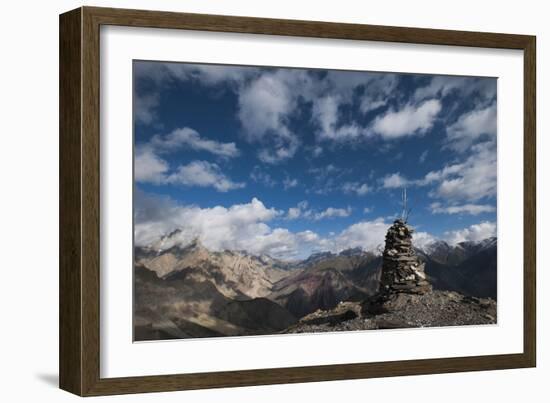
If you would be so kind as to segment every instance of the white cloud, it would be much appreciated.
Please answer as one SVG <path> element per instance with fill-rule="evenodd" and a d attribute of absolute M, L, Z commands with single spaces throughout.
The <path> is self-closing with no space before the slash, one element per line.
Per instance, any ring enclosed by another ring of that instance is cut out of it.
<path fill-rule="evenodd" d="M 134 170 L 135 180 L 139 182 L 146 182 L 158 184 L 165 182 L 165 176 L 170 167 L 167 162 L 159 157 L 148 147 L 135 148 L 134 165 Z"/>
<path fill-rule="evenodd" d="M 493 205 L 469 204 L 457 205 L 443 206 L 440 202 L 435 202 L 430 205 L 431 213 L 440 214 L 463 214 L 478 215 L 482 213 L 494 212 L 496 209 Z"/>
<path fill-rule="evenodd" d="M 390 225 L 380 218 L 373 221 L 364 221 L 353 224 L 336 236 L 334 240 L 334 250 L 341 250 L 349 248 L 360 247 L 366 250 L 374 251 L 384 247 L 384 241 L 387 230 Z"/>
<path fill-rule="evenodd" d="M 414 180 L 406 178 L 398 172 L 387 175 L 380 179 L 383 188 L 391 189 L 412 186 L 426 186 L 433 185 L 434 187 L 429 193 L 430 197 L 445 199 L 452 202 L 453 208 L 449 210 L 458 213 L 457 201 L 468 201 L 473 202 L 478 200 L 495 196 L 497 189 L 497 164 L 496 145 L 492 140 L 470 146 L 470 154 L 465 160 L 447 165 L 440 169 L 428 172 L 423 178 Z M 476 208 L 470 203 L 460 212 L 475 214 Z"/>
<path fill-rule="evenodd" d="M 156 113 L 155 109 L 159 104 L 159 96 L 156 92 L 152 94 L 150 94 L 139 96 L 136 95 L 134 98 L 134 117 L 136 122 L 146 125 L 148 125 L 152 123 L 156 117 Z"/>
<path fill-rule="evenodd" d="M 434 76 L 427 86 L 419 88 L 414 93 L 413 97 L 417 102 L 428 98 L 445 97 L 455 91 L 459 91 L 462 97 L 471 97 L 476 93 L 484 100 L 491 100 L 496 94 L 496 79 L 491 80 L 486 78 L 478 79 L 470 77 L 438 76 Z"/>
<path fill-rule="evenodd" d="M 323 153 L 323 149 L 322 147 L 317 145 L 318 146 L 313 147 L 312 152 L 312 153 L 314 157 L 318 157 Z"/>
<path fill-rule="evenodd" d="M 391 139 L 418 134 L 422 134 L 432 127 L 435 120 L 441 109 L 441 104 L 439 100 L 431 99 L 417 105 L 408 104 L 398 111 L 391 109 L 383 115 L 375 118 L 370 128 L 376 133 L 387 139 Z"/>
<path fill-rule="evenodd" d="M 398 83 L 398 79 L 397 75 L 391 74 L 377 74 L 375 79 L 370 81 L 366 88 L 360 104 L 360 109 L 363 113 L 367 113 L 378 108 L 385 106 L 393 93 Z"/>
<path fill-rule="evenodd" d="M 372 212 L 372 208 L 366 207 L 363 209 L 363 213 L 366 214 L 368 214 Z"/>
<path fill-rule="evenodd" d="M 378 108 L 386 106 L 398 82 L 398 78 L 395 74 L 339 72 L 330 70 L 326 77 L 328 90 L 321 96 L 317 96 L 313 101 L 312 119 L 319 127 L 318 136 L 320 140 L 346 141 L 368 135 L 368 131 L 364 126 L 353 120 L 346 123 L 341 123 L 341 106 L 354 104 L 358 98 L 359 110 L 363 113 L 367 113 Z M 355 93 L 359 88 L 363 89 L 360 96 Z"/>
<path fill-rule="evenodd" d="M 425 162 L 428 155 L 428 150 L 426 150 L 422 152 L 419 158 L 419 161 L 421 164 Z"/>
<path fill-rule="evenodd" d="M 242 90 L 239 94 L 239 117 L 249 139 L 254 140 L 261 139 L 267 132 L 280 130 L 284 132 L 288 135 L 288 130 L 284 121 L 285 116 L 292 110 L 294 103 L 291 91 L 279 77 L 273 74 L 264 74 Z"/>
<path fill-rule="evenodd" d="M 331 138 L 333 129 L 337 122 L 338 118 L 338 109 L 339 105 L 338 98 L 335 96 L 328 95 L 316 101 L 313 106 L 312 118 L 317 121 L 321 129 L 321 136 Z"/>
<path fill-rule="evenodd" d="M 339 168 L 333 164 L 329 164 L 325 166 L 319 166 L 310 168 L 308 171 L 310 173 L 316 175 L 317 178 L 326 178 L 327 176 L 335 174 L 341 172 L 342 170 L 343 169 Z"/>
<path fill-rule="evenodd" d="M 413 232 L 412 241 L 415 248 L 424 249 L 429 245 L 436 241 L 436 238 L 434 237 L 430 234 L 426 232 L 415 232 L 417 231 Z"/>
<path fill-rule="evenodd" d="M 496 223 L 492 222 L 485 221 L 478 224 L 471 225 L 470 227 L 459 230 L 445 232 L 445 237 L 448 243 L 455 245 L 461 242 L 469 241 L 474 242 L 479 242 L 487 238 L 496 236 Z"/>
<path fill-rule="evenodd" d="M 289 220 L 297 219 L 301 217 L 306 218 L 310 218 L 313 216 L 314 212 L 312 209 L 308 209 L 309 203 L 305 200 L 300 202 L 294 207 L 289 208 L 285 218 Z"/>
<path fill-rule="evenodd" d="M 322 85 L 333 92 L 337 93 L 345 99 L 347 103 L 352 102 L 353 94 L 358 87 L 368 85 L 372 80 L 376 79 L 381 75 L 377 73 L 361 72 L 330 70 L 329 70 L 328 69 L 325 80 L 323 80 Z"/>
<path fill-rule="evenodd" d="M 296 219 L 300 217 L 302 213 L 302 210 L 298 207 L 292 207 L 288 209 L 287 218 L 291 220 L 294 219 Z"/>
<path fill-rule="evenodd" d="M 298 186 L 298 180 L 295 178 L 292 179 L 288 177 L 283 180 L 283 186 L 285 190 Z"/>
<path fill-rule="evenodd" d="M 321 220 L 326 218 L 341 217 L 348 217 L 351 213 L 352 209 L 349 207 L 345 208 L 337 208 L 329 207 L 323 211 L 320 212 L 315 214 L 314 217 L 315 220 Z"/>
<path fill-rule="evenodd" d="M 365 183 L 353 182 L 347 182 L 342 185 L 342 190 L 346 193 L 354 193 L 360 196 L 363 196 L 367 194 L 370 190 L 369 186 Z"/>
<path fill-rule="evenodd" d="M 158 84 L 170 84 L 174 81 L 197 81 L 206 86 L 213 86 L 225 83 L 232 85 L 238 85 L 260 73 L 257 68 L 233 66 L 184 63 L 174 62 L 148 62 L 142 61 L 134 65 L 134 71 L 137 78 L 154 80 Z"/>
<path fill-rule="evenodd" d="M 308 219 L 317 221 L 329 218 L 341 217 L 348 217 L 352 211 L 351 207 L 343 208 L 329 207 L 321 211 L 317 211 L 313 209 L 309 208 L 308 209 L 309 205 L 307 201 L 301 201 L 296 207 L 292 207 L 288 209 L 285 219 L 292 220 L 300 218 Z"/>
<path fill-rule="evenodd" d="M 339 233 L 330 232 L 326 238 L 310 230 L 295 232 L 280 227 L 272 228 L 267 223 L 281 216 L 282 212 L 274 208 L 268 208 L 255 197 L 249 203 L 239 204 L 228 207 L 219 206 L 208 208 L 179 205 L 169 199 L 146 194 L 138 190 L 136 194 L 136 207 L 134 211 L 135 223 L 135 242 L 137 246 L 150 245 L 164 235 L 180 228 L 181 232 L 174 240 L 174 244 L 178 243 L 184 246 L 198 236 L 208 249 L 218 251 L 227 249 L 234 250 L 245 250 L 255 255 L 265 254 L 284 259 L 304 258 L 317 251 L 326 251 L 339 252 L 345 249 L 356 247 L 375 252 L 383 249 L 386 231 L 391 224 L 380 218 L 370 221 L 362 221 L 351 225 Z M 429 233 L 421 232 L 413 235 L 415 246 L 430 242 L 434 239 Z M 297 211 L 307 211 L 308 204 L 304 201 L 296 207 Z M 318 214 L 333 215 L 337 209 L 327 209 Z M 345 214 L 339 211 L 336 215 Z M 163 245 L 167 248 L 174 245 Z"/>
<path fill-rule="evenodd" d="M 250 177 L 254 182 L 263 184 L 265 186 L 270 187 L 274 187 L 277 183 L 277 181 L 271 177 L 268 173 L 263 171 L 260 167 L 261 166 L 255 165 L 250 175 Z"/>
<path fill-rule="evenodd" d="M 234 142 L 225 143 L 203 138 L 196 130 L 187 127 L 174 129 L 171 133 L 164 135 L 154 135 L 148 145 L 159 152 L 167 153 L 175 151 L 186 146 L 197 151 L 206 151 L 221 157 L 231 158 L 239 156 L 240 153 Z"/>
<path fill-rule="evenodd" d="M 184 146 L 190 147 L 195 150 L 206 151 L 225 158 L 238 156 L 239 152 L 234 143 L 223 143 L 202 138 L 195 130 L 188 128 L 177 129 L 166 135 L 156 135 L 147 143 L 138 145 L 135 150 L 134 165 L 135 181 L 156 184 L 167 184 L 206 187 L 212 187 L 221 192 L 225 192 L 234 189 L 243 188 L 246 184 L 234 182 L 221 172 L 220 168 L 217 164 L 198 160 L 172 170 L 168 162 L 159 155 L 171 153 Z"/>
<path fill-rule="evenodd" d="M 205 187 L 212 187 L 221 192 L 226 192 L 233 189 L 237 189 L 245 187 L 245 183 L 234 182 L 224 175 L 217 164 L 199 160 L 193 161 L 186 165 L 180 166 L 171 172 L 168 163 L 157 155 L 148 147 L 136 148 L 134 163 L 134 173 L 136 182 L 157 184 L 156 185 L 166 184 Z"/>
<path fill-rule="evenodd" d="M 258 156 L 262 162 L 274 164 L 293 157 L 300 144 L 298 136 L 288 128 L 288 118 L 296 111 L 298 98 L 308 91 L 311 79 L 306 72 L 297 70 L 278 70 L 274 72 L 265 73 L 240 88 L 238 93 L 239 101 L 238 117 L 244 129 L 245 138 L 250 142 L 257 142 L 263 147 Z"/>
<path fill-rule="evenodd" d="M 475 109 L 466 113 L 459 117 L 455 123 L 448 127 L 447 132 L 447 139 L 449 147 L 453 149 L 461 152 L 465 151 L 482 136 L 486 136 L 495 137 L 497 129 L 497 118 L 496 101 L 489 106 L 479 109 Z"/>
<path fill-rule="evenodd" d="M 218 165 L 205 161 L 195 160 L 186 165 L 179 166 L 175 172 L 167 176 L 165 182 L 173 184 L 179 184 L 187 186 L 212 187 L 221 192 L 227 192 L 228 190 L 237 189 L 245 187 L 245 183 L 241 183 L 233 182 L 222 173 Z"/>
<path fill-rule="evenodd" d="M 398 172 L 386 176 L 381 180 L 382 182 L 382 187 L 385 188 L 391 189 L 396 188 L 402 188 L 407 186 L 411 184 L 412 182 L 408 180 L 404 177 Z"/>
<path fill-rule="evenodd" d="M 299 142 L 297 138 L 293 137 L 282 138 L 277 141 L 278 144 L 273 148 L 265 147 L 258 152 L 258 159 L 263 162 L 269 164 L 277 164 L 285 160 L 292 158 L 295 154 L 299 146 Z"/>
<path fill-rule="evenodd" d="M 360 135 L 365 131 L 358 125 L 356 123 L 346 124 L 338 126 L 339 112 L 339 106 L 341 101 L 340 96 L 328 95 L 324 97 L 317 99 L 313 105 L 312 119 L 318 123 L 320 129 L 318 133 L 319 138 L 340 141 L 358 137 Z"/>
<path fill-rule="evenodd" d="M 267 208 L 260 200 L 253 198 L 249 203 L 239 204 L 228 207 L 217 206 L 210 208 L 202 208 L 195 206 L 182 206 L 168 199 L 162 199 L 137 191 L 136 196 L 135 223 L 135 242 L 137 246 L 149 246 L 162 236 L 176 229 L 182 230 L 173 240 L 172 244 L 164 244 L 163 248 L 168 248 L 176 244 L 185 245 L 198 237 L 207 248 L 214 251 L 228 250 L 245 250 L 255 255 L 268 254 L 274 257 L 290 259 L 307 257 L 313 250 L 329 250 L 330 245 L 327 240 L 310 230 L 292 232 L 284 228 L 272 228 L 267 224 L 282 213 L 274 208 Z"/>
<path fill-rule="evenodd" d="M 417 89 L 412 97 L 417 101 L 421 101 L 428 98 L 440 97 L 444 97 L 451 93 L 453 90 L 458 89 L 467 84 L 472 79 L 468 79 L 463 77 L 437 76 L 431 80 L 429 85 Z"/>
<path fill-rule="evenodd" d="M 470 152 L 470 156 L 463 162 L 456 164 L 446 166 L 441 170 L 428 173 L 424 179 L 425 184 L 435 181 L 440 181 L 435 190 L 431 192 L 431 196 L 454 200 L 462 200 L 475 201 L 487 197 L 491 197 L 496 195 L 497 185 L 497 158 L 495 144 L 491 142 L 485 142 L 471 147 Z"/>
<path fill-rule="evenodd" d="M 266 208 L 264 204 L 256 198 L 252 199 L 250 203 L 234 205 L 228 208 L 220 206 L 209 208 L 202 208 L 194 206 L 182 206 L 168 200 L 163 201 L 138 191 L 136 195 L 136 209 L 135 242 L 137 246 L 145 246 L 151 244 L 160 237 L 176 229 L 182 230 L 177 241 L 184 245 L 198 236 L 207 248 L 214 250 L 233 249 L 239 250 L 246 249 L 259 254 L 265 246 L 266 238 L 271 237 L 272 241 L 276 243 L 276 238 L 282 236 L 281 232 L 274 233 L 266 223 L 278 216 L 279 212 L 272 208 Z M 260 240 L 264 243 L 264 247 L 255 242 Z"/>
<path fill-rule="evenodd" d="M 492 141 L 482 142 L 470 147 L 470 154 L 465 160 L 447 165 L 438 170 L 428 172 L 423 178 L 414 180 L 407 179 L 398 172 L 385 176 L 380 180 L 383 188 L 400 188 L 408 186 L 426 186 L 431 185 L 435 186 L 429 193 L 430 197 L 445 199 L 451 201 L 454 206 L 445 212 L 477 214 L 488 211 L 487 206 L 482 209 L 477 205 L 466 203 L 461 211 L 455 204 L 460 201 L 467 201 L 472 202 L 482 199 L 495 196 L 497 189 L 497 165 L 496 144 Z M 443 209 L 436 211 L 442 213 Z"/>

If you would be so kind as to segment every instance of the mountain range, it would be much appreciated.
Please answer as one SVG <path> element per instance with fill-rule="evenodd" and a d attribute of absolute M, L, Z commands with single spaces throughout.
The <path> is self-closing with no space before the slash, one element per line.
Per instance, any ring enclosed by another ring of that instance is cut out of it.
<path fill-rule="evenodd" d="M 135 341 L 184 338 L 270 334 L 282 332 L 296 324 L 302 318 L 319 310 L 329 310 L 344 302 L 358 302 L 377 293 L 381 270 L 381 257 L 379 253 L 356 248 L 344 250 L 339 253 L 323 252 L 314 254 L 302 261 L 292 262 L 281 261 L 266 255 L 256 256 L 243 251 L 209 251 L 197 238 L 186 246 L 174 241 L 179 232 L 175 231 L 147 247 L 136 247 L 134 253 L 134 337 Z M 467 296 L 496 299 L 497 238 L 489 238 L 477 243 L 467 242 L 451 245 L 443 241 L 438 241 L 416 251 L 426 263 L 426 273 L 435 289 L 455 291 Z"/>

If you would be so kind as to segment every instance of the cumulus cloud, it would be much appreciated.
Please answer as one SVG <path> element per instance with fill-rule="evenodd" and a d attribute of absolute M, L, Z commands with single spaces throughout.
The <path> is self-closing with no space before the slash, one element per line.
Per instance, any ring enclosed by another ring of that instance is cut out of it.
<path fill-rule="evenodd" d="M 187 186 L 212 187 L 221 192 L 226 192 L 233 189 L 237 189 L 245 187 L 245 183 L 233 182 L 222 173 L 218 165 L 205 161 L 197 160 L 178 167 L 176 171 L 169 175 L 165 179 L 165 183 L 175 184 L 179 184 Z"/>
<path fill-rule="evenodd" d="M 352 209 L 350 207 L 344 208 L 338 208 L 328 207 L 328 208 L 320 212 L 315 214 L 314 217 L 315 220 L 321 220 L 326 218 L 341 217 L 348 217 L 351 213 Z"/>
<path fill-rule="evenodd" d="M 422 102 L 418 105 L 412 104 L 408 104 L 399 110 L 391 109 L 381 116 L 375 118 L 371 126 L 372 131 L 380 135 L 386 139 L 391 139 L 418 134 L 423 134 L 432 127 L 437 116 L 441 109 L 441 104 L 439 100 L 433 99 Z"/>
<path fill-rule="evenodd" d="M 439 183 L 431 195 L 437 197 L 454 200 L 463 200 L 474 201 L 482 199 L 486 197 L 492 197 L 496 195 L 497 187 L 497 164 L 496 145 L 492 142 L 484 142 L 471 147 L 471 155 L 464 161 L 459 163 L 445 166 L 442 170 L 429 172 L 424 179 L 425 184 L 435 181 L 439 181 Z"/>
<path fill-rule="evenodd" d="M 198 237 L 209 248 L 213 250 L 234 249 L 245 249 L 255 253 L 260 253 L 271 248 L 265 245 L 270 239 L 275 249 L 278 240 L 285 235 L 284 231 L 272 231 L 266 223 L 278 216 L 280 212 L 272 208 L 267 208 L 262 202 L 254 198 L 248 203 L 234 205 L 228 208 L 220 206 L 209 208 L 180 205 L 168 199 L 163 199 L 137 191 L 136 195 L 135 210 L 135 242 L 137 246 L 147 246 L 166 234 L 178 228 L 182 231 L 177 240 L 183 245 Z"/>
<path fill-rule="evenodd" d="M 283 181 L 283 186 L 285 190 L 298 186 L 298 180 L 295 178 L 291 178 L 293 179 L 286 177 Z"/>
<path fill-rule="evenodd" d="M 361 112 L 366 113 L 385 106 L 388 102 L 398 83 L 398 77 L 394 74 L 376 74 L 372 80 L 370 80 L 366 87 L 360 103 L 360 108 Z"/>
<path fill-rule="evenodd" d="M 291 220 L 299 218 L 302 214 L 302 210 L 298 207 L 292 207 L 288 209 L 287 218 Z"/>
<path fill-rule="evenodd" d="M 425 176 L 419 179 L 407 179 L 398 172 L 387 175 L 380 180 L 383 188 L 399 188 L 407 186 L 434 186 L 429 193 L 430 197 L 445 199 L 455 204 L 460 201 L 475 201 L 496 196 L 497 186 L 497 163 L 496 144 L 493 140 L 471 145 L 469 156 L 464 160 L 445 165 L 441 169 L 428 172 Z"/>
<path fill-rule="evenodd" d="M 289 117 L 297 111 L 298 98 L 308 96 L 311 86 L 311 77 L 304 70 L 278 70 L 265 73 L 249 82 L 238 91 L 239 103 L 238 117 L 244 130 L 245 137 L 248 141 L 259 143 L 262 148 L 258 155 L 262 162 L 274 164 L 293 157 L 300 144 L 299 138 L 289 127 Z"/>
<path fill-rule="evenodd" d="M 369 186 L 365 183 L 355 182 L 347 182 L 342 185 L 342 190 L 346 193 L 354 193 L 360 196 L 363 196 L 367 194 L 370 190 Z"/>
<path fill-rule="evenodd" d="M 448 146 L 454 150 L 462 152 L 466 150 L 479 139 L 483 136 L 495 137 L 497 129 L 497 116 L 496 101 L 487 107 L 473 110 L 461 115 L 456 122 L 449 126 L 447 130 L 447 138 Z"/>
<path fill-rule="evenodd" d="M 228 250 L 245 250 L 255 255 L 267 254 L 279 258 L 290 259 L 307 257 L 312 251 L 327 250 L 336 251 L 339 247 L 334 239 L 323 238 L 311 230 L 293 232 L 285 228 L 277 227 L 273 228 L 268 224 L 283 213 L 275 209 L 267 207 L 255 197 L 248 203 L 238 204 L 228 207 L 217 206 L 210 208 L 202 208 L 195 206 L 180 205 L 169 199 L 147 194 L 137 189 L 134 214 L 135 220 L 135 246 L 147 246 L 152 244 L 164 235 L 178 229 L 182 231 L 172 238 L 172 244 L 163 244 L 164 249 L 177 244 L 185 245 L 199 237 L 207 248 L 214 251 Z"/>
<path fill-rule="evenodd" d="M 366 250 L 378 250 L 381 246 L 383 249 L 385 235 L 389 226 L 381 217 L 372 221 L 364 221 L 353 224 L 347 228 L 335 237 L 334 242 L 336 250 L 342 250 L 348 248 L 360 247 Z"/>
<path fill-rule="evenodd" d="M 156 108 L 158 107 L 160 99 L 158 93 L 151 93 L 153 94 L 137 95 L 134 98 L 134 117 L 136 122 L 146 125 L 151 124 L 155 120 L 156 116 Z"/>
<path fill-rule="evenodd" d="M 313 216 L 314 212 L 313 210 L 308 208 L 309 204 L 306 200 L 300 202 L 294 207 L 289 208 L 285 218 L 289 220 L 292 220 L 300 218 L 310 218 Z"/>
<path fill-rule="evenodd" d="M 134 215 L 135 221 L 135 241 L 137 246 L 149 246 L 162 236 L 176 229 L 182 230 L 173 241 L 184 246 L 198 237 L 209 250 L 219 251 L 227 249 L 234 250 L 244 250 L 257 255 L 265 254 L 284 259 L 304 258 L 317 251 L 326 251 L 339 252 L 345 249 L 359 247 L 367 251 L 380 252 L 383 248 L 386 231 L 392 223 L 383 218 L 361 221 L 353 224 L 338 233 L 332 232 L 324 237 L 311 230 L 294 232 L 289 229 L 270 225 L 274 220 L 283 216 L 307 214 L 312 220 L 317 216 L 344 216 L 351 210 L 330 208 L 314 213 L 305 200 L 285 214 L 278 209 L 266 207 L 259 199 L 253 198 L 249 203 L 237 204 L 227 207 L 217 206 L 210 208 L 202 208 L 191 205 L 181 205 L 168 198 L 150 195 L 137 189 L 136 194 Z M 478 242 L 492 236 L 496 236 L 496 226 L 494 222 L 485 221 L 459 230 L 446 232 L 444 236 L 446 241 L 454 245 L 464 241 Z M 434 242 L 436 238 L 428 232 L 416 232 L 412 234 L 415 247 L 422 248 Z M 168 248 L 173 245 L 163 245 Z"/>
<path fill-rule="evenodd" d="M 135 78 L 152 80 L 161 85 L 170 85 L 175 81 L 192 81 L 217 91 L 232 91 L 238 98 L 237 119 L 241 122 L 243 138 L 248 142 L 257 144 L 257 156 L 263 163 L 276 164 L 294 157 L 301 145 L 300 135 L 292 125 L 293 118 L 307 111 L 311 111 L 310 119 L 317 127 L 318 140 L 336 142 L 354 140 L 378 135 L 387 140 L 412 135 L 422 135 L 432 128 L 441 111 L 441 99 L 458 90 L 464 96 L 472 96 L 479 108 L 488 109 L 472 111 L 470 115 L 461 117 L 448 127 L 449 146 L 462 149 L 467 148 L 468 138 L 478 138 L 491 129 L 493 108 L 487 107 L 496 94 L 496 80 L 461 77 L 436 76 L 424 87 L 418 89 L 409 99 L 395 96 L 400 77 L 396 74 L 382 73 L 330 71 L 323 73 L 314 70 L 263 68 L 183 63 L 139 62 L 134 65 Z M 158 94 L 145 94 L 136 99 L 136 122 L 150 124 L 155 118 L 155 109 L 159 102 Z M 188 146 L 229 157 L 238 154 L 238 150 L 219 146 L 199 137 L 188 140 Z M 368 124 L 343 112 L 351 106 L 365 115 L 379 109 L 383 112 Z M 311 148 L 313 156 L 319 156 L 325 148 L 318 146 Z M 389 104 L 395 105 L 383 111 Z"/>
<path fill-rule="evenodd" d="M 424 249 L 429 245 L 435 242 L 436 238 L 427 232 L 418 232 L 414 231 L 413 234 L 412 238 L 413 244 L 416 248 L 423 249 Z"/>
<path fill-rule="evenodd" d="M 301 218 L 305 219 L 309 219 L 317 221 L 329 218 L 343 217 L 347 217 L 351 215 L 352 211 L 351 207 L 343 208 L 329 207 L 321 211 L 318 211 L 309 207 L 308 201 L 302 201 L 294 207 L 289 208 L 286 215 L 286 219 L 291 220 Z"/>
<path fill-rule="evenodd" d="M 283 131 L 287 136 L 289 131 L 285 124 L 284 119 L 293 107 L 295 101 L 292 96 L 292 92 L 278 75 L 272 74 L 266 74 L 261 76 L 240 92 L 239 97 L 239 117 L 249 139 L 256 140 L 262 137 L 269 131 Z"/>
<path fill-rule="evenodd" d="M 435 76 L 430 80 L 429 84 L 416 90 L 413 97 L 417 102 L 425 99 L 437 97 L 443 98 L 455 92 L 459 92 L 464 97 L 471 97 L 477 95 L 484 100 L 491 100 L 496 94 L 496 79 L 450 76 Z"/>
<path fill-rule="evenodd" d="M 403 188 L 413 183 L 404 177 L 398 172 L 395 173 L 387 175 L 381 179 L 383 189 L 384 188 L 390 189 L 399 188 Z"/>
<path fill-rule="evenodd" d="M 341 110 L 342 106 L 357 104 L 361 112 L 365 114 L 379 108 L 386 106 L 398 82 L 398 78 L 395 74 L 381 73 L 351 72 L 329 71 L 324 81 L 329 91 L 313 100 L 312 121 L 318 125 L 319 129 L 317 135 L 320 140 L 345 141 L 368 136 L 368 131 L 366 127 L 354 120 L 342 122 Z"/>
<path fill-rule="evenodd" d="M 339 107 L 341 100 L 339 96 L 328 95 L 315 101 L 313 105 L 312 119 L 318 123 L 320 129 L 318 135 L 320 139 L 328 139 L 340 141 L 355 138 L 364 133 L 364 129 L 356 123 L 338 125 L 339 113 Z"/>
<path fill-rule="evenodd" d="M 197 151 L 206 151 L 221 157 L 232 158 L 239 156 L 240 153 L 234 142 L 225 143 L 204 138 L 195 130 L 187 127 L 176 129 L 165 135 L 154 135 L 147 145 L 158 152 L 165 153 L 173 152 L 183 147 L 188 147 Z"/>
<path fill-rule="evenodd" d="M 421 101 L 429 98 L 440 97 L 444 97 L 450 94 L 453 90 L 457 90 L 466 85 L 470 81 L 464 77 L 438 76 L 431 79 L 430 83 L 426 86 L 418 88 L 413 95 L 414 100 Z"/>
<path fill-rule="evenodd" d="M 216 164 L 200 160 L 196 160 L 184 165 L 178 166 L 175 170 L 171 171 L 168 163 L 153 152 L 151 148 L 148 147 L 136 148 L 134 160 L 134 174 L 136 182 L 147 183 L 158 185 L 168 184 L 175 185 L 206 187 L 212 187 L 218 191 L 224 192 L 245 187 L 245 183 L 232 181 L 225 175 L 221 171 L 220 167 Z"/>
<path fill-rule="evenodd" d="M 181 165 L 171 170 L 170 163 L 160 155 L 172 153 L 183 147 L 187 147 L 199 151 L 206 151 L 224 158 L 230 158 L 238 156 L 239 152 L 234 143 L 224 143 L 203 138 L 194 129 L 186 128 L 177 129 L 165 135 L 154 135 L 149 142 L 136 146 L 134 158 L 134 173 L 136 182 L 149 183 L 158 185 L 165 184 L 206 187 L 212 187 L 221 192 L 226 192 L 233 189 L 243 188 L 245 183 L 232 181 L 223 173 L 218 165 L 207 161 L 195 160 L 186 165 Z"/>
<path fill-rule="evenodd" d="M 136 148 L 134 156 L 134 177 L 137 182 L 147 182 L 157 184 L 162 184 L 165 180 L 167 171 L 169 170 L 169 166 L 166 161 L 159 157 L 148 147 L 142 147 L 140 148 Z"/>
<path fill-rule="evenodd" d="M 478 215 L 482 213 L 487 213 L 496 211 L 495 206 L 486 204 L 467 204 L 457 205 L 443 206 L 440 202 L 435 202 L 430 205 L 431 213 L 440 214 L 463 214 Z"/>
<path fill-rule="evenodd" d="M 277 184 L 277 180 L 273 179 L 271 175 L 261 169 L 263 168 L 259 167 L 261 166 L 255 165 L 250 174 L 250 177 L 254 182 L 262 184 L 267 187 L 273 187 Z"/>
<path fill-rule="evenodd" d="M 497 235 L 496 229 L 497 231 L 496 223 L 487 221 L 480 222 L 482 223 L 472 225 L 466 228 L 458 230 L 445 232 L 445 237 L 448 243 L 455 245 L 461 242 L 469 241 L 472 242 L 479 242 L 487 238 L 494 237 Z"/>

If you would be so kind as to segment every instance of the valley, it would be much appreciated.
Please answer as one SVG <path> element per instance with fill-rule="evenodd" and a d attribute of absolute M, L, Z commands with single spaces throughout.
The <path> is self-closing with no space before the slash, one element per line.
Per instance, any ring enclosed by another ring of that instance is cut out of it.
<path fill-rule="evenodd" d="M 343 320 L 347 314 L 350 320 L 362 302 L 378 292 L 383 257 L 378 253 L 355 248 L 336 253 L 326 252 L 317 253 L 302 261 L 286 262 L 266 256 L 255 256 L 242 251 L 210 251 L 197 239 L 184 246 L 169 241 L 172 233 L 146 248 L 134 248 L 134 341 L 270 334 L 297 331 L 301 324 L 316 317 L 331 316 L 330 311 Z M 426 266 L 425 270 L 435 290 L 458 293 L 467 297 L 496 299 L 496 238 L 490 238 L 478 243 L 462 243 L 452 246 L 440 240 L 416 252 Z M 342 311 L 342 304 L 350 304 L 355 308 Z"/>

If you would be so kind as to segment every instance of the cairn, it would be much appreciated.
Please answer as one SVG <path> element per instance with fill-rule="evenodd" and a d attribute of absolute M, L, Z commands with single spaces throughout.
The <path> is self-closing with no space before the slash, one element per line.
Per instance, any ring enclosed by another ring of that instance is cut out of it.
<path fill-rule="evenodd" d="M 410 228 L 403 219 L 396 219 L 393 224 L 388 230 L 386 235 L 382 269 L 379 293 L 383 296 L 389 296 L 393 294 L 405 293 L 410 294 L 424 294 L 432 290 L 432 286 L 428 281 L 424 271 L 425 264 L 419 259 L 414 250 L 412 244 L 412 237 L 413 229 Z"/>

